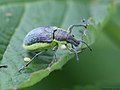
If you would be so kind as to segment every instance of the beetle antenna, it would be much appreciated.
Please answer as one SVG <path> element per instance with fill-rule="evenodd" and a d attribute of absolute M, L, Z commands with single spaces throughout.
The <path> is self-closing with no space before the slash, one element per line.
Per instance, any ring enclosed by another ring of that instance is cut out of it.
<path fill-rule="evenodd" d="M 86 19 L 82 19 L 83 24 L 74 24 L 69 26 L 68 29 L 69 33 L 71 33 L 74 27 L 82 27 L 86 28 L 90 25 L 88 24 Z"/>
<path fill-rule="evenodd" d="M 92 50 L 92 48 L 85 42 L 80 40 L 80 42 L 84 43 L 89 49 L 91 52 Z"/>

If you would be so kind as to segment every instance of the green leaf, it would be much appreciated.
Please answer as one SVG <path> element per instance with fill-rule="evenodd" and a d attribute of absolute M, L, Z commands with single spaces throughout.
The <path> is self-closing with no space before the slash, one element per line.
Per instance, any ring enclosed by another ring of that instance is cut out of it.
<path fill-rule="evenodd" d="M 89 45 L 93 43 L 99 31 L 102 27 L 104 23 L 103 23 L 106 18 L 106 16 L 109 13 L 107 9 L 108 5 L 95 4 L 98 2 L 90 3 L 89 1 L 89 5 L 87 2 L 78 1 L 74 1 L 62 0 L 63 1 L 57 0 L 59 1 L 55 0 L 50 1 L 46 0 L 45 1 L 39 0 L 34 1 L 30 0 L 24 0 L 26 1 L 20 0 L 11 0 L 7 1 L 5 0 L 1 0 L 0 3 L 0 44 L 1 48 L 0 49 L 0 56 L 1 64 L 7 64 L 9 68 L 4 68 L 0 69 L 0 89 L 2 90 L 12 88 L 10 89 L 27 87 L 33 85 L 41 80 L 47 76 L 53 71 L 59 69 L 61 69 L 64 64 L 68 62 L 71 58 L 73 58 L 74 54 L 69 54 L 68 50 L 62 50 L 60 46 L 57 52 L 56 52 L 58 60 L 58 61 L 51 66 L 51 70 L 49 71 L 47 67 L 48 64 L 52 59 L 54 52 L 49 51 L 41 55 L 37 58 L 35 62 L 34 62 L 22 72 L 20 73 L 17 71 L 26 63 L 23 61 L 24 57 L 32 57 L 34 56 L 28 53 L 23 49 L 22 44 L 24 38 L 27 33 L 31 30 L 38 27 L 43 26 L 54 26 L 61 27 L 67 29 L 69 25 L 74 24 L 78 24 L 82 18 L 88 18 L 92 17 L 94 20 L 94 22 L 91 22 L 92 26 L 88 27 L 86 36 L 81 34 L 81 36 L 79 30 L 75 30 L 73 33 L 77 39 L 84 39 Z M 86 47 L 80 44 L 79 49 Z"/>

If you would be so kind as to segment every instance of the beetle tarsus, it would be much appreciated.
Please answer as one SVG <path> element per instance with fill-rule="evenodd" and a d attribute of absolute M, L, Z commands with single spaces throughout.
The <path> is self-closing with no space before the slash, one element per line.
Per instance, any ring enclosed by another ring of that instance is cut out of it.
<path fill-rule="evenodd" d="M 17 71 L 20 72 L 25 69 L 25 66 L 22 67 Z"/>

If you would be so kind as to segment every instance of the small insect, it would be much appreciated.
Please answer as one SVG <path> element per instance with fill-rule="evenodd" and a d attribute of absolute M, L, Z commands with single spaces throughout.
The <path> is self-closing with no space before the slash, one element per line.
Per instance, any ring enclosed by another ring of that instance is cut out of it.
<path fill-rule="evenodd" d="M 9 66 L 5 65 L 0 65 L 0 68 L 7 68 Z"/>
<path fill-rule="evenodd" d="M 55 52 L 58 48 L 58 45 L 61 44 L 65 45 L 67 48 L 69 50 L 74 53 L 75 53 L 77 61 L 78 59 L 79 61 L 78 54 L 79 53 L 76 49 L 80 43 L 81 42 L 85 44 L 90 50 L 90 51 L 92 50 L 85 42 L 81 40 L 77 40 L 74 36 L 75 35 L 71 34 L 74 27 L 82 27 L 87 28 L 88 24 L 89 25 L 86 21 L 85 19 L 82 20 L 83 24 L 74 25 L 70 25 L 68 29 L 68 32 L 61 28 L 59 28 L 55 26 L 40 27 L 35 29 L 34 29 L 28 33 L 25 37 L 23 42 L 23 46 L 26 50 L 33 51 L 41 51 L 35 55 L 30 61 L 26 63 L 26 65 L 19 69 L 19 72 L 28 66 L 34 59 L 36 57 L 44 52 L 50 48 L 54 48 L 53 49 Z M 71 48 L 67 45 L 68 43 L 71 44 Z M 55 62 L 56 60 L 57 59 L 53 59 L 53 61 L 51 63 Z M 48 65 L 50 66 L 52 64 Z"/>

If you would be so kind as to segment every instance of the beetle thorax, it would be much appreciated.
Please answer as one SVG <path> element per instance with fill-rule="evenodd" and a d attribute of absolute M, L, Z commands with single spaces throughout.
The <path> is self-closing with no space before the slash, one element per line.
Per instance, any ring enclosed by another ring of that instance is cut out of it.
<path fill-rule="evenodd" d="M 56 30 L 54 33 L 54 39 L 60 41 L 66 41 L 68 33 L 62 30 Z"/>
<path fill-rule="evenodd" d="M 74 36 L 70 34 L 65 31 L 61 30 L 56 30 L 54 33 L 54 39 L 60 41 L 67 41 L 65 42 L 70 43 L 74 45 L 74 46 L 78 46 L 80 42 L 73 37 Z"/>

